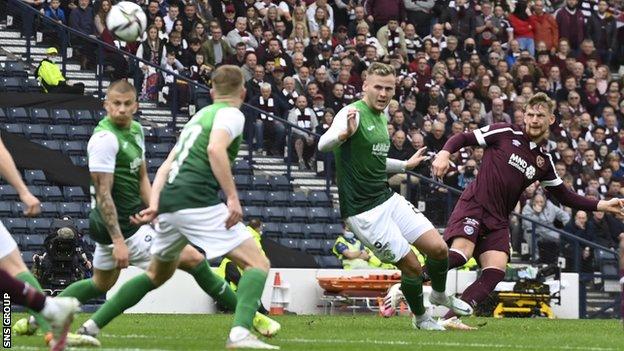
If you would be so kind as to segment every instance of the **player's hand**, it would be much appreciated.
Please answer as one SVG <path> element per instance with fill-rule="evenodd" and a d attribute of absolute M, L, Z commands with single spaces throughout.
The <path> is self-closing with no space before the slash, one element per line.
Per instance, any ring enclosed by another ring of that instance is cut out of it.
<path fill-rule="evenodd" d="M 608 200 L 603 200 L 599 201 L 597 208 L 597 210 L 602 211 L 608 213 L 624 215 L 624 199 L 614 198 L 613 199 L 606 201 Z"/>
<path fill-rule="evenodd" d="M 408 159 L 406 166 L 406 170 L 411 170 L 418 166 L 422 161 L 430 159 L 429 158 L 429 156 L 425 156 L 424 154 L 427 148 L 426 146 L 425 146 L 421 148 L 413 155 L 412 155 L 410 159 Z"/>
<path fill-rule="evenodd" d="M 341 141 L 345 141 L 355 133 L 357 129 L 357 123 L 356 121 L 357 111 L 356 109 L 352 109 L 348 111 L 347 116 L 347 130 L 344 132 L 340 134 L 339 138 Z"/>
<path fill-rule="evenodd" d="M 149 207 L 147 208 L 142 210 L 138 213 L 133 215 L 129 217 L 131 225 L 139 226 L 145 224 L 150 223 L 155 219 L 158 214 L 158 208 Z"/>
<path fill-rule="evenodd" d="M 441 178 L 445 175 L 449 167 L 449 160 L 450 154 L 448 151 L 442 150 L 436 156 L 432 164 L 432 172 L 434 177 Z"/>
<path fill-rule="evenodd" d="M 29 192 L 24 193 L 20 195 L 20 199 L 24 204 L 25 206 L 23 214 L 28 217 L 33 217 L 39 215 L 41 211 L 40 202 L 36 197 Z"/>
<path fill-rule="evenodd" d="M 227 203 L 229 214 L 225 224 L 227 229 L 229 229 L 242 220 L 243 216 L 242 212 L 242 208 L 238 199 L 239 198 L 228 198 Z"/>
<path fill-rule="evenodd" d="M 120 269 L 127 268 L 129 264 L 129 254 L 128 249 L 123 237 L 119 239 L 113 239 L 113 256 L 115 260 L 116 264 L 116 268 Z"/>

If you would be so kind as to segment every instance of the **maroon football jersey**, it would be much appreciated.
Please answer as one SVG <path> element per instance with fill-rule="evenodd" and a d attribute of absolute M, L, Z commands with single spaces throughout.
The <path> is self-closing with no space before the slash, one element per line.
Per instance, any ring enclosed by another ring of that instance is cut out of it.
<path fill-rule="evenodd" d="M 556 186 L 562 184 L 562 180 L 556 174 L 551 156 L 538 145 L 531 141 L 524 131 L 513 125 L 504 123 L 497 123 L 478 129 L 471 133 L 464 134 L 466 137 L 464 145 L 480 145 L 485 147 L 484 157 L 476 179 L 466 188 L 461 196 L 462 199 L 476 201 L 495 218 L 497 223 L 488 223 L 489 229 L 496 229 L 508 225 L 508 216 L 514 208 L 525 188 L 536 181 L 540 181 L 542 186 Z"/>

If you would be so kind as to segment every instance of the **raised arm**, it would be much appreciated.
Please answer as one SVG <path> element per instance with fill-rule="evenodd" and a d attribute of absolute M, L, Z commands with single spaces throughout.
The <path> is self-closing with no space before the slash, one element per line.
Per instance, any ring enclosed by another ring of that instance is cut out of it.
<path fill-rule="evenodd" d="M 343 143 L 356 132 L 359 124 L 359 114 L 356 109 L 350 109 L 348 110 L 343 108 L 335 117 L 329 129 L 321 137 L 318 144 L 319 151 L 324 152 L 328 152 L 332 150 Z"/>

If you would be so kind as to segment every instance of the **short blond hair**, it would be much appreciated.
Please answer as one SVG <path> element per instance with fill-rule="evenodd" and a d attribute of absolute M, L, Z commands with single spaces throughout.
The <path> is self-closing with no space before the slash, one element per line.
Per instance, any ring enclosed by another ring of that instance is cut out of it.
<path fill-rule="evenodd" d="M 387 76 L 391 75 L 396 76 L 396 72 L 394 68 L 390 65 L 378 62 L 374 62 L 368 67 L 367 71 L 367 75 L 369 76 L 374 75 L 383 76 Z"/>
<path fill-rule="evenodd" d="M 212 85 L 218 95 L 224 96 L 228 95 L 237 94 L 243 86 L 244 79 L 242 70 L 238 66 L 232 65 L 222 65 L 216 69 L 212 77 Z"/>
<path fill-rule="evenodd" d="M 129 92 L 133 92 L 136 97 L 136 90 L 134 86 L 127 81 L 125 80 L 118 80 L 113 82 L 108 86 L 107 91 L 107 95 L 114 91 L 115 92 L 122 94 L 128 93 Z"/>
<path fill-rule="evenodd" d="M 539 92 L 530 97 L 529 100 L 525 103 L 524 107 L 525 111 L 528 107 L 535 106 L 541 106 L 545 107 L 550 114 L 554 113 L 555 106 L 555 102 L 543 92 Z"/>

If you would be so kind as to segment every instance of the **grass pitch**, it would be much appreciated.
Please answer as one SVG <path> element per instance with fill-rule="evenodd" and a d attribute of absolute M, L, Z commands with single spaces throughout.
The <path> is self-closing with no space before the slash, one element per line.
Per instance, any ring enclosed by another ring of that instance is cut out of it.
<path fill-rule="evenodd" d="M 464 331 L 428 332 L 413 330 L 408 316 L 385 319 L 375 316 L 283 316 L 274 318 L 282 324 L 280 335 L 268 341 L 284 350 L 370 351 L 375 350 L 460 350 L 574 350 L 601 351 L 624 350 L 624 329 L 618 320 L 563 320 L 468 318 L 463 320 L 470 325 L 486 324 L 476 331 Z M 102 350 L 152 350 L 156 351 L 173 350 L 222 350 L 232 319 L 231 315 L 133 315 L 122 316 L 111 323 L 101 334 Z M 41 335 L 25 337 L 13 336 L 13 350 L 45 350 Z M 83 313 L 74 324 L 74 330 L 89 316 Z M 23 315 L 13 314 L 13 323 Z"/>

